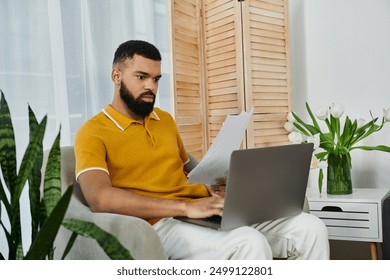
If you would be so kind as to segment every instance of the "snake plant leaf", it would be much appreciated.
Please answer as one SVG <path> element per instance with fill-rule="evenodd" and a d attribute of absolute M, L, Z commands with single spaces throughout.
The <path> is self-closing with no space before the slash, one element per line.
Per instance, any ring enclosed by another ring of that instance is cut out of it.
<path fill-rule="evenodd" d="M 5 226 L 2 220 L 0 218 L 0 225 L 4 232 L 6 237 L 9 248 L 11 248 L 12 242 L 12 237 L 10 233 L 6 227 Z"/>
<path fill-rule="evenodd" d="M 60 137 L 61 135 L 59 131 L 53 144 L 48 157 L 44 179 L 44 194 L 43 199 L 45 208 L 47 215 L 51 215 L 50 214 L 59 200 L 61 196 L 61 160 Z"/>
<path fill-rule="evenodd" d="M 13 194 L 13 188 L 11 188 L 16 179 L 16 151 L 14 131 L 8 104 L 4 96 L 4 93 L 0 90 L 1 95 L 0 106 L 0 161 L 1 169 L 4 181 L 6 186 L 11 193 L 11 197 Z"/>
<path fill-rule="evenodd" d="M 17 257 L 18 253 L 18 249 L 21 245 L 22 239 L 21 227 L 20 212 L 20 208 L 19 201 L 18 203 L 14 203 L 11 207 L 12 209 L 10 218 L 11 228 L 11 238 L 12 242 L 10 243 L 9 250 L 9 259 L 18 259 Z"/>
<path fill-rule="evenodd" d="M 42 203 L 40 203 L 41 208 L 41 212 L 37 219 L 40 219 L 40 224 L 44 224 L 44 223 L 57 204 L 61 197 L 61 152 L 60 145 L 61 129 L 60 129 L 54 142 L 51 148 L 48 156 L 44 178 L 43 194 Z M 48 259 L 53 259 L 54 249 L 52 245 L 48 255 Z"/>
<path fill-rule="evenodd" d="M 5 191 L 4 187 L 1 181 L 0 182 L 0 200 L 4 205 L 7 213 L 9 217 L 11 213 L 11 206 L 9 202 L 6 194 Z M 1 206 L 0 208 L 0 215 L 1 213 Z"/>
<path fill-rule="evenodd" d="M 33 241 L 38 233 L 40 221 L 41 195 L 40 189 L 41 181 L 41 171 L 43 159 L 43 146 L 39 151 L 35 159 L 36 161 L 30 173 L 28 178 L 29 192 L 30 205 L 31 221 L 31 237 Z M 36 132 L 39 128 L 39 124 L 37 119 L 35 115 L 30 106 L 28 106 L 29 116 L 30 137 L 30 141 L 32 141 Z"/>
<path fill-rule="evenodd" d="M 24 259 L 29 260 L 43 260 L 49 254 L 53 244 L 55 238 L 63 220 L 71 198 L 73 188 L 68 188 L 64 194 L 60 199 L 57 204 L 53 209 L 51 213 L 46 220 L 38 234 L 36 238 L 29 249 Z"/>
<path fill-rule="evenodd" d="M 9 191 L 10 197 L 9 203 L 3 184 L 1 187 L 0 198 L 4 203 L 11 224 L 10 235 L 10 239 L 7 238 L 9 247 L 9 257 L 16 260 L 18 249 L 21 243 L 20 207 L 19 202 L 12 199 L 15 197 L 15 182 L 17 177 L 16 172 L 16 152 L 14 130 L 8 104 L 2 91 L 0 90 L 1 95 L 0 106 L 0 159 L 1 171 L 5 185 Z"/>
<path fill-rule="evenodd" d="M 47 116 L 46 115 L 38 126 L 35 133 L 33 134 L 25 153 L 23 158 L 21 164 L 18 175 L 16 180 L 15 185 L 14 197 L 12 197 L 12 203 L 19 201 L 21 193 L 33 168 L 36 161 L 37 156 L 42 152 L 42 143 L 45 132 L 47 120 Z"/>
<path fill-rule="evenodd" d="M 28 176 L 29 177 L 36 162 L 37 155 L 42 151 L 42 145 L 43 137 L 45 132 L 47 116 L 42 121 L 38 126 L 36 132 L 32 136 L 22 160 L 18 175 L 17 176 L 15 181 L 12 186 L 13 192 L 11 192 L 11 206 L 12 212 L 10 217 L 10 221 L 12 230 L 11 233 L 13 240 L 12 246 L 9 251 L 10 252 L 9 257 L 11 259 L 16 259 L 18 258 L 17 254 L 23 250 L 19 250 L 22 246 L 20 214 L 20 206 L 19 204 L 20 196 L 27 181 Z"/>
<path fill-rule="evenodd" d="M 61 258 L 61 260 L 64 260 L 65 259 L 67 255 L 70 251 L 73 246 L 76 239 L 78 235 L 77 233 L 73 232 L 71 235 L 71 236 L 68 241 L 66 248 L 64 250 L 63 254 Z"/>
<path fill-rule="evenodd" d="M 82 236 L 91 238 L 95 239 L 108 256 L 112 259 L 117 260 L 132 260 L 133 258 L 130 253 L 119 241 L 116 237 L 105 231 L 93 223 L 76 219 L 65 219 L 63 222 L 63 226 L 72 231 Z"/>

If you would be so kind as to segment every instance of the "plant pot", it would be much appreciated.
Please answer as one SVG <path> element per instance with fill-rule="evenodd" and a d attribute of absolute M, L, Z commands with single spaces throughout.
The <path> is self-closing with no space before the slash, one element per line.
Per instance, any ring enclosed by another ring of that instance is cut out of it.
<path fill-rule="evenodd" d="M 336 154 L 330 153 L 328 156 L 327 182 L 327 193 L 330 194 L 342 195 L 343 194 L 352 194 L 351 166 L 351 159 L 349 153 L 343 154 Z"/>

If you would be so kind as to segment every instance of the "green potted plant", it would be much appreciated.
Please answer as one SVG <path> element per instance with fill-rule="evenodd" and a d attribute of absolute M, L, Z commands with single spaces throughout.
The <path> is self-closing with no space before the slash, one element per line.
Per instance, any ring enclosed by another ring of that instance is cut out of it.
<path fill-rule="evenodd" d="M 8 226 L 5 220 L 0 219 L 0 228 L 4 233 L 7 239 L 9 260 L 26 259 L 53 259 L 54 249 L 53 244 L 58 231 L 61 225 L 73 232 L 66 248 L 62 255 L 62 260 L 66 257 L 78 235 L 94 238 L 111 259 L 132 259 L 130 252 L 122 246 L 118 239 L 90 222 L 74 219 L 64 219 L 72 194 L 72 186 L 70 186 L 65 193 L 61 196 L 61 174 L 60 131 L 58 134 L 50 150 L 47 165 L 44 174 L 44 183 L 43 192 L 41 189 L 43 153 L 43 139 L 45 132 L 47 120 L 47 115 L 39 123 L 29 105 L 29 143 L 22 160 L 19 169 L 17 169 L 15 137 L 9 108 L 2 91 L 0 90 L 1 95 L 0 106 L 0 162 L 2 181 L 0 177 L 0 217 L 4 216 L 1 212 L 4 208 L 8 219 Z M 20 214 L 20 197 L 23 190 L 27 184 L 29 191 L 31 222 L 31 244 L 25 255 L 22 241 L 22 230 Z M 6 258 L 0 251 L 0 258 Z"/>
<path fill-rule="evenodd" d="M 373 118 L 367 123 L 362 119 L 352 119 L 346 116 L 343 125 L 340 119 L 344 113 L 344 106 L 341 104 L 333 104 L 330 106 L 322 106 L 317 108 L 313 113 L 308 103 L 306 103 L 306 108 L 312 123 L 307 123 L 300 118 L 296 113 L 292 112 L 288 113 L 288 120 L 285 124 L 285 129 L 290 132 L 288 137 L 291 143 L 295 143 L 310 142 L 314 143 L 315 151 L 314 150 L 315 157 L 312 165 L 319 166 L 321 162 L 327 162 L 327 193 L 332 194 L 348 194 L 352 193 L 352 189 L 351 170 L 352 166 L 351 151 L 358 149 L 368 151 L 380 151 L 390 153 L 390 147 L 385 145 L 369 146 L 359 144 L 362 140 L 374 133 L 380 131 L 390 120 L 390 108 L 383 110 L 383 116 L 381 120 L 377 117 L 370 116 Z M 323 169 L 320 169 L 318 185 L 320 193 L 322 192 Z M 320 126 L 323 121 L 327 129 Z"/>

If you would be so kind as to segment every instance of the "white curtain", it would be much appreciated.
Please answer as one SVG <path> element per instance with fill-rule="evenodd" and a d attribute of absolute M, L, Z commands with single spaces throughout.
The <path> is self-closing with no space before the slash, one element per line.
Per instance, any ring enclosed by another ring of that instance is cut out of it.
<path fill-rule="evenodd" d="M 0 0 L 0 89 L 4 92 L 11 110 L 18 144 L 26 147 L 28 136 L 27 106 L 30 105 L 40 120 L 47 113 L 49 120 L 45 140 L 45 148 L 50 146 L 61 125 L 62 146 L 72 144 L 77 130 L 84 121 L 101 110 L 104 106 L 112 100 L 113 88 L 110 77 L 113 54 L 120 43 L 130 39 L 143 39 L 155 44 L 161 51 L 163 58 L 163 75 L 156 105 L 171 112 L 169 80 L 168 0 L 33 0 Z"/>
<path fill-rule="evenodd" d="M 110 78 L 113 55 L 119 44 L 130 39 L 140 39 L 149 41 L 158 47 L 163 57 L 162 66 L 162 76 L 156 105 L 171 112 L 171 98 L 169 78 L 169 57 L 168 0 L 0 0 L 0 88 L 4 93 L 11 111 L 17 144 L 18 165 L 28 143 L 28 103 L 40 121 L 46 114 L 49 118 L 44 141 L 45 150 L 51 146 L 61 126 L 61 146 L 72 145 L 78 128 L 89 118 L 100 111 L 113 98 L 113 86 Z M 30 224 L 26 187 L 22 197 L 22 223 L 26 225 Z M 25 249 L 30 245 L 28 226 L 23 226 L 23 241 Z M 4 255 L 5 237 L 0 230 L 0 250 Z"/>

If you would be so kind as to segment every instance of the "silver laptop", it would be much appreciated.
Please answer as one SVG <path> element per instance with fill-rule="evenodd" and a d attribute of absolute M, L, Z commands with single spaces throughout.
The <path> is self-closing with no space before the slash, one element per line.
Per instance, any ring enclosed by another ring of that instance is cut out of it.
<path fill-rule="evenodd" d="M 233 151 L 231 155 L 226 187 L 224 208 L 222 217 L 216 216 L 204 219 L 195 219 L 178 217 L 177 219 L 187 222 L 203 226 L 220 230 L 228 230 L 243 226 L 247 226 L 284 217 L 296 215 L 302 212 L 303 208 L 313 150 L 313 143 L 306 144 L 295 144 L 282 146 L 250 149 Z"/>

